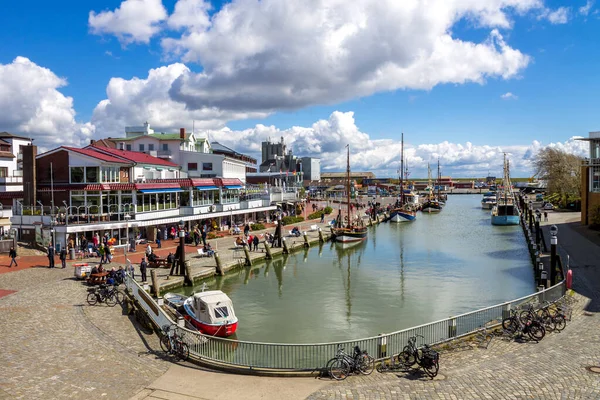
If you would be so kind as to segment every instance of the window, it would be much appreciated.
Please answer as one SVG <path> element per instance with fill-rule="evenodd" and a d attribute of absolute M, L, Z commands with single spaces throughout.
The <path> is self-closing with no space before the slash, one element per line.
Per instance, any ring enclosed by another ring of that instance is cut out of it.
<path fill-rule="evenodd" d="M 212 171 L 213 169 L 213 164 L 211 163 L 203 163 L 203 171 Z"/>
<path fill-rule="evenodd" d="M 148 146 L 148 150 L 150 151 L 154 151 L 154 144 L 149 144 Z"/>
<path fill-rule="evenodd" d="M 215 307 L 214 309 L 216 318 L 227 318 L 229 315 L 228 308 L 226 307 Z"/>
<path fill-rule="evenodd" d="M 71 167 L 71 183 L 84 183 L 84 167 Z"/>
<path fill-rule="evenodd" d="M 98 183 L 99 181 L 99 167 L 86 167 L 86 182 L 89 183 Z"/>
<path fill-rule="evenodd" d="M 197 171 L 198 167 L 198 164 L 196 163 L 188 163 L 188 171 Z"/>
<path fill-rule="evenodd" d="M 145 151 L 144 144 L 139 144 L 139 150 L 140 152 L 144 152 Z"/>
<path fill-rule="evenodd" d="M 168 145 L 167 143 L 163 143 L 162 145 L 162 149 L 163 151 L 167 151 L 169 150 Z"/>
<path fill-rule="evenodd" d="M 122 150 L 124 150 L 124 143 L 119 143 L 119 148 Z"/>
<path fill-rule="evenodd" d="M 600 192 L 600 167 L 596 166 L 592 167 L 592 184 L 591 191 L 594 192 Z"/>
<path fill-rule="evenodd" d="M 126 150 L 129 151 L 133 150 L 132 149 L 132 145 L 131 144 L 127 144 L 126 146 Z"/>
<path fill-rule="evenodd" d="M 8 176 L 8 167 L 0 167 L 0 177 L 4 178 Z"/>

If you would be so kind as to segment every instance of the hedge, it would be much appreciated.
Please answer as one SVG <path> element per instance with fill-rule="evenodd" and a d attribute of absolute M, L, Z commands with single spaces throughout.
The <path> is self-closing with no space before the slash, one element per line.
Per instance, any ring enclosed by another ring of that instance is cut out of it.
<path fill-rule="evenodd" d="M 281 219 L 283 225 L 288 225 L 304 221 L 304 218 L 302 217 L 288 216 L 284 217 Z"/>
<path fill-rule="evenodd" d="M 323 210 L 320 210 L 313 213 L 308 216 L 307 219 L 311 220 L 320 218 L 323 213 L 328 214 L 326 215 L 331 214 L 332 210 L 333 211 L 332 207 L 328 206 Z"/>
<path fill-rule="evenodd" d="M 260 223 L 255 223 L 250 225 L 252 231 L 262 230 L 266 229 L 265 228 L 264 224 Z"/>

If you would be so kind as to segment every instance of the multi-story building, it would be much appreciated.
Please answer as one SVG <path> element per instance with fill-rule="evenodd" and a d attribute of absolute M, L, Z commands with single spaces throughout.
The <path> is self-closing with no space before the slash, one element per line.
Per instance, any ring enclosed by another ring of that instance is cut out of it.
<path fill-rule="evenodd" d="M 23 154 L 21 150 L 23 146 L 31 145 L 31 139 L 24 137 L 11 134 L 7 132 L 0 132 L 0 235 L 4 234 L 11 224 L 10 219 L 12 215 L 12 209 L 15 201 L 23 198 L 23 188 L 24 184 L 23 175 Z"/>
<path fill-rule="evenodd" d="M 280 143 L 273 143 L 269 141 L 262 142 L 262 161 L 259 170 L 264 173 L 275 173 L 279 172 L 288 174 L 301 172 L 303 179 L 308 181 L 321 179 L 320 168 L 320 159 L 308 157 L 299 158 L 294 156 L 291 149 L 288 150 L 282 136 Z"/>
<path fill-rule="evenodd" d="M 245 175 L 247 168 L 247 161 L 239 157 L 233 157 L 222 152 L 213 152 L 208 139 L 199 137 L 193 132 L 186 132 L 185 128 L 181 128 L 179 134 L 165 133 L 155 133 L 147 122 L 142 127 L 125 127 L 126 138 L 109 138 L 115 143 L 115 147 L 120 150 L 146 153 L 155 157 L 167 160 L 181 166 L 182 177 L 199 178 L 210 178 L 221 177 L 227 179 L 238 179 L 245 183 Z M 99 143 L 93 143 L 94 146 L 99 146 Z"/>
<path fill-rule="evenodd" d="M 255 221 L 269 218 L 268 212 L 277 208 L 270 205 L 269 195 L 264 193 L 249 195 L 243 194 L 244 184 L 240 179 L 217 177 L 205 178 L 184 176 L 181 166 L 164 158 L 159 158 L 146 153 L 90 145 L 82 149 L 64 146 L 36 156 L 34 165 L 24 165 L 24 174 L 37 177 L 31 189 L 26 188 L 24 197 L 29 200 L 20 202 L 12 219 L 13 226 L 18 226 L 23 239 L 46 243 L 53 237 L 56 243 L 64 246 L 69 239 L 85 237 L 90 238 L 94 232 L 125 240 L 134 233 L 153 241 L 158 227 L 164 232 L 181 221 L 190 227 L 194 221 L 203 221 L 218 229 L 235 222 Z M 35 153 L 34 146 L 28 146 L 25 153 Z"/>
<path fill-rule="evenodd" d="M 590 153 L 589 158 L 585 158 L 582 168 L 581 211 L 581 223 L 585 225 L 592 223 L 595 217 L 600 216 L 600 132 L 589 132 L 589 138 L 579 139 L 589 141 L 590 149 Z"/>

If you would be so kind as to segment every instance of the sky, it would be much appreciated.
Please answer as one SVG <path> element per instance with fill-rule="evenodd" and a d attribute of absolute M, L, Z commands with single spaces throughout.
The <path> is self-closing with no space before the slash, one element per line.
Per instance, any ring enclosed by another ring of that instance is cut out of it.
<path fill-rule="evenodd" d="M 0 130 L 33 138 L 42 151 L 65 145 L 84 146 L 92 139 L 124 136 L 124 127 L 149 122 L 154 131 L 177 132 L 181 127 L 260 159 L 261 141 L 283 139 L 295 155 L 321 158 L 322 171 L 340 171 L 346 167 L 345 145 L 350 144 L 352 171 L 372 171 L 379 177 L 397 176 L 401 157 L 401 136 L 404 132 L 404 156 L 412 177 L 426 177 L 428 163 L 441 163 L 442 174 L 459 178 L 502 174 L 503 152 L 509 155 L 512 177 L 528 177 L 534 174 L 532 160 L 539 150 L 549 145 L 584 157 L 590 153 L 585 142 L 574 140 L 598 129 L 593 93 L 600 92 L 600 55 L 596 38 L 600 35 L 600 5 L 591 0 L 556 1 L 552 0 L 248 0 L 219 1 L 185 0 L 109 0 L 90 2 L 64 0 L 59 2 L 35 1 L 3 3 L 0 18 Z"/>

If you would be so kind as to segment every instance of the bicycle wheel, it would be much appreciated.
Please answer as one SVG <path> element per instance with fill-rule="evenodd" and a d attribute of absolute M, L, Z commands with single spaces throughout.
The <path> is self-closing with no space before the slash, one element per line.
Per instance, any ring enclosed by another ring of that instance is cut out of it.
<path fill-rule="evenodd" d="M 176 346 L 176 354 L 181 360 L 186 361 L 189 357 L 189 346 L 185 343 L 181 341 L 178 341 Z"/>
<path fill-rule="evenodd" d="M 543 326 L 539 323 L 535 321 L 534 320 L 529 327 L 528 332 L 529 337 L 534 340 L 538 342 L 542 340 L 544 338 L 545 334 L 545 330 Z"/>
<path fill-rule="evenodd" d="M 161 348 L 165 353 L 169 353 L 171 350 L 171 343 L 167 334 L 161 336 L 160 343 Z"/>
<path fill-rule="evenodd" d="M 367 354 L 362 354 L 358 357 L 357 361 L 358 365 L 357 367 L 359 372 L 364 375 L 370 375 L 373 371 L 375 367 L 375 359 Z"/>
<path fill-rule="evenodd" d="M 409 346 L 405 346 L 403 350 L 398 356 L 398 362 L 403 365 L 407 367 L 413 366 L 416 362 L 416 358 L 414 354 Z"/>
<path fill-rule="evenodd" d="M 117 303 L 117 301 L 116 294 L 113 292 L 109 292 L 105 300 L 106 304 L 110 307 L 114 307 Z"/>
<path fill-rule="evenodd" d="M 91 292 L 93 293 L 89 293 L 87 297 L 87 301 L 89 305 L 94 305 L 96 304 L 98 300 L 97 296 L 95 292 Z"/>
<path fill-rule="evenodd" d="M 519 324 L 516 320 L 516 317 L 511 317 L 504 319 L 502 322 L 502 326 L 505 331 L 510 334 L 515 334 L 519 329 Z"/>
<path fill-rule="evenodd" d="M 519 318 L 521 322 L 525 324 L 534 320 L 536 318 L 535 317 L 532 311 L 528 310 L 524 310 L 519 313 Z"/>
<path fill-rule="evenodd" d="M 119 290 L 115 290 L 115 295 L 118 304 L 123 304 L 124 298 L 125 296 L 123 292 Z"/>
<path fill-rule="evenodd" d="M 563 330 L 566 326 L 566 320 L 564 316 L 560 314 L 559 314 L 552 318 L 554 322 L 555 329 L 559 332 Z"/>
<path fill-rule="evenodd" d="M 330 360 L 328 372 L 329 372 L 330 377 L 336 380 L 342 380 L 346 379 L 349 373 L 350 367 L 348 363 L 344 360 L 340 358 L 336 358 L 331 360 Z"/>
<path fill-rule="evenodd" d="M 431 361 L 427 366 L 423 366 L 423 368 L 426 374 L 432 379 L 436 376 L 437 376 L 439 369 L 439 364 L 438 360 L 431 360 Z"/>

